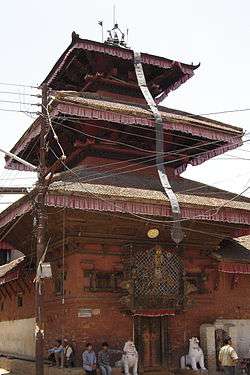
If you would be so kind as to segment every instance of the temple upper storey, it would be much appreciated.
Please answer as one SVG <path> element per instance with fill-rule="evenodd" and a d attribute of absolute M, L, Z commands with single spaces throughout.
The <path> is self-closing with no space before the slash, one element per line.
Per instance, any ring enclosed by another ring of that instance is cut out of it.
<path fill-rule="evenodd" d="M 58 60 L 41 85 L 46 83 L 49 89 L 50 102 L 48 108 L 50 123 L 56 133 L 67 158 L 63 164 L 58 165 L 58 172 L 81 165 L 94 167 L 93 163 L 99 164 L 101 160 L 111 160 L 123 163 L 139 163 L 140 167 L 155 168 L 156 145 L 155 120 L 153 113 L 143 96 L 137 81 L 134 62 L 136 54 L 130 49 L 110 43 L 101 43 L 79 38 L 74 32 L 72 42 Z M 243 133 L 242 129 L 207 118 L 158 105 L 159 115 L 162 119 L 163 141 L 163 161 L 170 175 L 179 175 L 190 165 L 196 166 L 213 157 L 220 155 L 241 145 Z M 140 53 L 140 60 L 148 89 L 156 103 L 161 102 L 171 90 L 175 90 L 193 75 L 197 66 L 185 64 L 146 53 Z M 41 114 L 18 141 L 11 151 L 36 166 L 39 164 L 39 138 L 41 127 L 45 121 Z M 48 168 L 54 164 L 61 152 L 60 148 L 51 131 L 46 138 L 50 146 L 47 153 L 47 164 Z M 7 155 L 6 160 L 6 169 L 28 169 Z"/>
<path fill-rule="evenodd" d="M 79 38 L 77 34 L 73 33 L 72 42 L 58 60 L 44 81 L 54 90 L 59 90 L 76 91 L 80 93 L 95 93 L 104 97 L 109 97 L 118 98 L 127 102 L 144 102 L 144 100 L 137 82 L 134 66 L 134 54 L 132 50 L 119 46 L 102 43 Z M 162 101 L 171 90 L 177 89 L 180 85 L 193 76 L 195 70 L 198 66 L 190 65 L 146 53 L 142 53 L 142 62 L 145 76 L 148 87 L 152 95 L 158 103 Z"/>

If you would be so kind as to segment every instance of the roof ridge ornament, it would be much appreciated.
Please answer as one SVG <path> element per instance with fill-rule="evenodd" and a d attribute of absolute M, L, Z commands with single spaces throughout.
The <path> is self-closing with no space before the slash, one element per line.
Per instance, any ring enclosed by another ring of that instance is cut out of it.
<path fill-rule="evenodd" d="M 125 48 L 129 48 L 125 40 L 125 34 L 119 27 L 118 23 L 115 23 L 112 29 L 107 31 L 108 32 L 108 36 L 105 42 L 103 43 L 107 44 L 121 47 Z M 127 30 L 127 36 L 128 34 L 128 28 Z"/>
<path fill-rule="evenodd" d="M 106 40 L 104 41 L 103 31 L 104 27 L 104 23 L 103 20 L 98 20 L 98 25 L 101 26 L 102 30 L 102 43 L 114 46 L 118 46 L 124 48 L 129 49 L 128 45 L 128 33 L 129 29 L 127 27 L 126 34 L 126 41 L 125 38 L 125 34 L 120 28 L 116 20 L 115 10 L 116 12 L 115 5 L 113 7 L 113 28 L 108 30 L 107 31 L 108 35 Z"/>

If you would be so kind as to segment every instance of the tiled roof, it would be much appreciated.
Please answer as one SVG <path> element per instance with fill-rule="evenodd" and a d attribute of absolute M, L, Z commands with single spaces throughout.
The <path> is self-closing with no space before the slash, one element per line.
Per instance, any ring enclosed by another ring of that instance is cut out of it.
<path fill-rule="evenodd" d="M 239 261 L 250 262 L 250 253 L 249 249 L 242 244 L 237 241 L 233 239 L 227 238 L 229 239 L 224 239 L 221 243 L 220 248 L 216 254 L 222 259 L 220 260 L 235 261 Z"/>
<path fill-rule="evenodd" d="M 165 203 L 169 201 L 164 192 L 157 177 L 153 176 L 146 176 L 141 174 L 129 173 L 117 175 L 103 172 L 98 174 L 91 169 L 90 171 L 82 166 L 73 170 L 74 175 L 70 172 L 63 173 L 59 180 L 52 183 L 50 187 L 51 191 L 77 194 L 84 195 L 92 195 L 116 199 L 156 203 Z M 180 204 L 187 206 L 191 205 L 195 206 L 212 207 L 216 208 L 221 206 L 235 209 L 246 210 L 250 210 L 250 199 L 243 197 L 235 198 L 234 194 L 205 185 L 186 179 L 180 177 L 171 181 L 171 185 L 176 193 Z"/>
<path fill-rule="evenodd" d="M 247 249 L 250 250 L 250 236 L 248 235 L 249 236 L 245 236 L 239 237 L 237 238 L 237 242 L 239 243 Z"/>
<path fill-rule="evenodd" d="M 63 101 L 77 104 L 96 109 L 100 109 L 112 111 L 122 113 L 128 115 L 141 115 L 139 117 L 152 118 L 152 112 L 148 109 L 146 105 L 133 104 L 129 104 L 117 102 L 111 100 L 95 97 L 95 95 L 83 94 L 80 98 L 79 93 L 71 92 L 69 93 L 61 91 L 56 94 L 55 99 L 63 100 Z M 232 132 L 241 135 L 243 130 L 241 128 L 226 124 L 210 119 L 201 116 L 195 115 L 181 111 L 176 110 L 161 106 L 159 106 L 160 111 L 163 119 L 164 120 L 172 122 L 182 122 L 189 123 L 193 125 L 208 127 L 213 127 L 222 131 Z"/>
<path fill-rule="evenodd" d="M 21 257 L 16 259 L 12 261 L 1 266 L 0 267 L 0 277 L 2 277 L 6 275 L 6 273 L 7 273 L 17 266 L 20 263 L 24 260 L 25 256 L 23 256 Z"/>

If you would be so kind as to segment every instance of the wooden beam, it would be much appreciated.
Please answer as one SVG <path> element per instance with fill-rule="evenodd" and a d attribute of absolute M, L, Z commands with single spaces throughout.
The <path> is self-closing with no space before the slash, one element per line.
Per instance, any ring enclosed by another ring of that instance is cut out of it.
<path fill-rule="evenodd" d="M 85 79 L 85 83 L 81 91 L 83 92 L 87 90 L 92 84 L 101 78 L 103 74 L 97 72 L 94 76 L 89 74 L 87 75 L 86 75 Z"/>

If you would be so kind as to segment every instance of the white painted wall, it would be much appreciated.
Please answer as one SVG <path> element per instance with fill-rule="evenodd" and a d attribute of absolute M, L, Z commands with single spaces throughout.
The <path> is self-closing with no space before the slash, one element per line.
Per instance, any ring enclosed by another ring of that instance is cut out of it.
<path fill-rule="evenodd" d="M 218 323 L 227 324 L 231 324 L 235 326 L 236 334 L 236 341 L 235 345 L 238 352 L 241 357 L 249 357 L 250 359 L 250 320 L 246 319 L 231 319 L 233 320 L 225 319 L 219 319 L 215 321 Z"/>
<path fill-rule="evenodd" d="M 33 358 L 35 357 L 35 318 L 31 318 L 27 319 L 23 319 L 19 320 L 7 321 L 0 322 L 0 353 L 10 354 L 15 355 L 22 357 Z"/>

